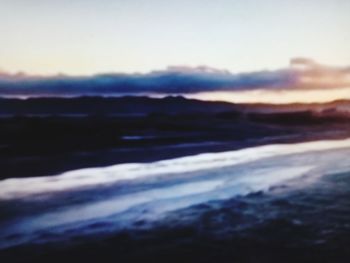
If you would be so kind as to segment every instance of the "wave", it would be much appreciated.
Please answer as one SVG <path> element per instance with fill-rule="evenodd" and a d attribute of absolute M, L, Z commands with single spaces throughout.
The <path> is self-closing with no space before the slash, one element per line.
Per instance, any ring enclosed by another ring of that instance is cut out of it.
<path fill-rule="evenodd" d="M 271 145 L 255 147 L 240 150 L 217 153 L 208 153 L 162 161 L 150 163 L 142 163 L 120 164 L 102 168 L 91 168 L 75 170 L 54 176 L 27 178 L 18 178 L 8 179 L 0 181 L 0 200 L 8 200 L 28 197 L 32 195 L 65 191 L 72 191 L 76 189 L 114 183 L 119 181 L 136 179 L 153 176 L 166 175 L 192 172 L 231 166 L 256 161 L 261 159 L 313 151 L 322 151 L 350 147 L 350 138 L 343 140 L 335 140 L 308 142 L 304 143 Z"/>
<path fill-rule="evenodd" d="M 42 239 L 42 232 L 55 233 L 55 238 L 68 238 L 71 234 L 86 235 L 98 231 L 88 226 L 102 222 L 108 222 L 104 228 L 97 230 L 105 233 L 135 226 L 135 222 L 142 220 L 150 221 L 160 220 L 170 212 L 215 200 L 225 200 L 239 195 L 244 196 L 254 192 L 265 191 L 292 182 L 299 187 L 304 187 L 320 175 L 344 169 L 350 171 L 350 164 L 344 161 L 344 156 L 350 155 L 350 139 L 344 140 L 324 141 L 290 144 L 271 145 L 221 153 L 204 154 L 145 164 L 123 164 L 102 168 L 83 169 L 64 173 L 58 176 L 0 180 L 0 196 L 1 207 L 7 211 L 16 210 L 14 214 L 9 213 L 5 223 L 0 226 L 0 248 L 36 241 L 47 242 L 46 238 Z M 79 202 L 72 201 L 80 198 Z"/>

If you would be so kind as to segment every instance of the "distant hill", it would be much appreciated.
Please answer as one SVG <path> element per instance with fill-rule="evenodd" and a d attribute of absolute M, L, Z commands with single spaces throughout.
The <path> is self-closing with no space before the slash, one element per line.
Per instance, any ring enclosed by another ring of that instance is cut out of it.
<path fill-rule="evenodd" d="M 119 116 L 130 115 L 169 114 L 223 114 L 223 116 L 232 116 L 255 113 L 256 114 L 276 114 L 299 112 L 310 112 L 316 116 L 348 116 L 350 113 L 350 100 L 343 100 L 326 103 L 302 104 L 289 104 L 285 105 L 263 104 L 234 104 L 226 102 L 213 102 L 189 99 L 179 96 L 173 96 L 162 98 L 157 98 L 126 96 L 124 97 L 87 97 L 65 98 L 32 98 L 23 100 L 21 99 L 0 99 L 0 115 L 101 115 L 121 115 Z"/>
<path fill-rule="evenodd" d="M 226 111 L 236 110 L 237 106 L 233 104 L 222 102 L 208 102 L 186 99 L 182 97 L 176 97 L 156 98 L 127 96 L 125 97 L 115 97 L 111 98 L 99 97 L 58 98 L 32 98 L 23 100 L 19 99 L 0 99 L 0 114 L 22 115 L 31 114 L 77 114 L 100 115 L 146 115 L 154 113 L 174 114 L 197 113 L 214 113 Z"/>

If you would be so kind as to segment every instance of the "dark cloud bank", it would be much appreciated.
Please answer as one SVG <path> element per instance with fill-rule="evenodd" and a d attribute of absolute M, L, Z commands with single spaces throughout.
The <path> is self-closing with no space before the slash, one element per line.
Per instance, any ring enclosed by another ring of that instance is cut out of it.
<path fill-rule="evenodd" d="M 204 66 L 194 68 L 188 67 L 170 67 L 163 71 L 155 71 L 145 74 L 104 74 L 85 77 L 74 77 L 61 75 L 50 77 L 38 77 L 21 74 L 11 75 L 4 73 L 0 73 L 0 96 L 10 97 L 14 96 L 68 96 L 99 95 L 106 96 L 154 94 L 183 94 L 216 91 L 232 91 L 262 89 L 299 89 L 303 88 L 318 89 L 326 89 L 350 86 L 350 68 L 339 68 L 324 66 L 319 64 L 312 60 L 303 58 L 296 58 L 291 60 L 290 67 L 283 69 L 272 71 L 264 71 L 234 74 L 224 70 L 218 70 Z"/>

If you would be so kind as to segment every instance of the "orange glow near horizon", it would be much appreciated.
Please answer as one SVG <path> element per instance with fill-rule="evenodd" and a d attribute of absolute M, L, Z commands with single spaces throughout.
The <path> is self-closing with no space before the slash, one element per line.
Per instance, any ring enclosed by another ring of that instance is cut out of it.
<path fill-rule="evenodd" d="M 350 99 L 350 86 L 345 88 L 334 89 L 320 90 L 262 90 L 248 91 L 226 92 L 206 92 L 194 94 L 185 95 L 186 98 L 197 99 L 211 101 L 222 101 L 234 103 L 268 103 L 277 104 L 300 103 L 319 103 L 330 102 L 336 100 L 346 99 Z"/>

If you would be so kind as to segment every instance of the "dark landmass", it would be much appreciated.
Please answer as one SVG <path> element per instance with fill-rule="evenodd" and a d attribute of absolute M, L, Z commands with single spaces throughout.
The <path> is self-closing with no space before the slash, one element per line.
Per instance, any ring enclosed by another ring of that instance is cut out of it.
<path fill-rule="evenodd" d="M 220 102 L 207 102 L 195 100 L 188 100 L 181 97 L 170 97 L 162 99 L 154 99 L 142 97 L 105 98 L 91 97 L 81 98 L 41 98 L 24 100 L 14 99 L 0 99 L 0 165 L 2 169 L 0 178 L 41 176 L 57 174 L 68 170 L 130 162 L 147 162 L 206 152 L 217 152 L 270 143 L 292 142 L 321 139 L 344 138 L 350 134 L 350 119 L 346 106 L 350 102 L 340 101 L 327 104 L 294 105 L 273 105 L 261 104 L 249 105 Z"/>
<path fill-rule="evenodd" d="M 196 100 L 189 100 L 182 97 L 167 97 L 163 99 L 158 99 L 154 98 L 126 96 L 127 97 L 87 97 L 65 98 L 32 98 L 23 100 L 19 99 L 0 99 L 0 115 L 50 115 L 90 115 L 97 116 L 101 115 L 108 116 L 140 115 L 143 116 L 154 113 L 166 113 L 171 114 L 186 113 L 211 113 L 235 110 L 237 107 L 233 104 L 222 102 L 213 103 L 209 102 L 204 102 Z"/>
<path fill-rule="evenodd" d="M 69 115 L 78 116 L 82 115 L 105 116 L 141 115 L 142 116 L 154 113 L 175 114 L 213 113 L 232 112 L 239 114 L 250 113 L 267 113 L 309 111 L 324 115 L 334 115 L 341 116 L 350 114 L 350 101 L 346 100 L 342 100 L 326 103 L 319 103 L 305 104 L 301 103 L 285 104 L 280 105 L 259 103 L 253 104 L 235 104 L 226 102 L 214 101 L 212 102 L 189 99 L 179 96 L 171 96 L 163 98 L 153 98 L 138 96 L 112 97 L 95 97 L 52 98 L 5 99 L 0 97 L 0 117 L 19 115 Z"/>

